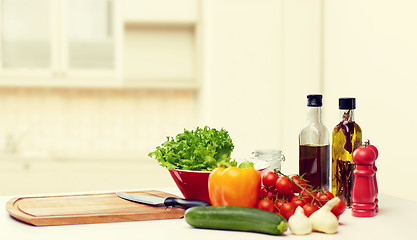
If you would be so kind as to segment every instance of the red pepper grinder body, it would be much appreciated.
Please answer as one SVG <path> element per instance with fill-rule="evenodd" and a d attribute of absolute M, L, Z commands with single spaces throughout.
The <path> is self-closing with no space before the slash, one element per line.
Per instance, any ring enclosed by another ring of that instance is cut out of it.
<path fill-rule="evenodd" d="M 378 198 L 378 188 L 376 176 L 377 168 L 374 163 L 373 168 L 375 173 L 374 176 L 374 182 L 376 194 L 375 203 L 376 204 L 375 209 L 376 213 L 380 212 L 379 211 Z"/>
<path fill-rule="evenodd" d="M 374 161 L 373 168 L 375 173 L 374 176 L 374 180 L 376 195 L 375 204 L 376 202 L 376 213 L 380 212 L 379 211 L 378 198 L 378 188 L 376 175 L 377 171 L 377 168 Z M 365 144 L 367 146 L 372 149 L 375 153 L 375 159 L 378 159 L 379 153 L 377 148 L 373 145 L 371 145 L 369 140 L 367 140 Z"/>
<path fill-rule="evenodd" d="M 356 164 L 355 169 L 353 172 L 354 176 L 354 182 L 352 192 L 352 216 L 359 217 L 372 217 L 376 215 L 377 209 L 376 204 L 377 194 L 376 179 L 375 174 L 374 163 L 376 159 L 376 153 L 370 147 L 369 149 L 367 145 L 357 148 L 353 154 L 353 160 Z"/>

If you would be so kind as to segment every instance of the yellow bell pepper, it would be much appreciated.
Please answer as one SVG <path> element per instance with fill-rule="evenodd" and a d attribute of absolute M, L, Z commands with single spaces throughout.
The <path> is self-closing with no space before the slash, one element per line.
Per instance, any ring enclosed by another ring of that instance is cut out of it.
<path fill-rule="evenodd" d="M 209 178 L 209 195 L 212 206 L 235 206 L 256 207 L 260 195 L 261 181 L 261 177 L 260 172 L 251 167 L 247 168 L 230 167 L 226 168 L 218 167 L 211 172 Z"/>

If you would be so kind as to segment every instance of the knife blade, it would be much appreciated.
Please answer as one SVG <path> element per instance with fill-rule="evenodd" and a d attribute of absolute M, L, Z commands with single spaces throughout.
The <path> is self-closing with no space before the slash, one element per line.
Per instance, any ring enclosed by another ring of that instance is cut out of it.
<path fill-rule="evenodd" d="M 181 208 L 186 209 L 197 206 L 210 206 L 211 204 L 207 202 L 202 200 L 190 199 L 184 199 L 180 198 L 170 197 L 165 198 L 147 195 L 122 192 L 117 192 L 116 195 L 121 198 L 127 200 L 139 203 L 155 206 L 180 207 L 178 208 Z"/>

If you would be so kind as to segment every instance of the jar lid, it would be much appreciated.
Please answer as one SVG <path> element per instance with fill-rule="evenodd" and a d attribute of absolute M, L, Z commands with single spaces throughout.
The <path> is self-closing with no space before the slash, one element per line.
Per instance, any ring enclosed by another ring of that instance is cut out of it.
<path fill-rule="evenodd" d="M 356 108 L 356 99 L 354 98 L 339 98 L 339 109 L 343 110 L 354 109 Z"/>
<path fill-rule="evenodd" d="M 307 95 L 307 106 L 312 107 L 321 107 L 322 105 L 322 95 L 318 94 L 309 94 L 311 95 Z"/>

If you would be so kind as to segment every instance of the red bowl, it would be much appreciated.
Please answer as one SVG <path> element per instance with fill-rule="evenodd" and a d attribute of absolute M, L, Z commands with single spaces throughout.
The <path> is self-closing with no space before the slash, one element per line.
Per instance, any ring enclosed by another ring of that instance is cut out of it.
<path fill-rule="evenodd" d="M 168 169 L 171 175 L 177 186 L 185 198 L 190 199 L 195 199 L 202 200 L 206 201 L 210 203 L 209 193 L 208 188 L 208 181 L 211 171 L 196 171 L 188 170 L 172 169 Z M 262 174 L 267 171 L 267 170 L 270 165 L 268 162 L 262 161 L 255 161 L 251 160 L 255 163 L 255 168 Z"/>
<path fill-rule="evenodd" d="M 210 202 L 208 190 L 208 179 L 211 171 L 193 171 L 189 170 L 169 169 L 171 175 L 177 186 L 185 198 L 190 199 L 196 199 L 205 201 Z"/>

